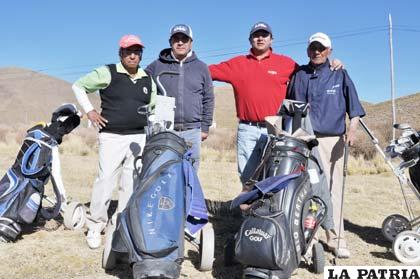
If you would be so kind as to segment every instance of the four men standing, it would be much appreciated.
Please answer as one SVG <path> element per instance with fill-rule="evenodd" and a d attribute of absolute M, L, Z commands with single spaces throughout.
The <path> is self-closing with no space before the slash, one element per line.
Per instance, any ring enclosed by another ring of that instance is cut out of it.
<path fill-rule="evenodd" d="M 132 191 L 134 181 L 133 158 L 145 144 L 144 128 L 147 120 L 137 114 L 137 107 L 145 105 L 153 106 L 156 86 L 152 79 L 156 79 L 162 72 L 177 72 L 160 76 L 160 80 L 168 95 L 176 99 L 174 131 L 192 145 L 194 166 L 198 170 L 201 141 L 206 139 L 213 119 L 214 99 L 212 79 L 232 84 L 235 96 L 237 115 L 239 119 L 237 142 L 238 170 L 244 183 L 249 174 L 244 174 L 245 165 L 259 162 L 247 162 L 261 134 L 267 133 L 264 117 L 276 114 L 288 91 L 288 98 L 309 102 L 311 107 L 310 116 L 313 127 L 320 144 L 321 157 L 331 185 L 336 229 L 326 235 L 337 256 L 348 257 L 349 253 L 343 240 L 340 248 L 332 243 L 337 240 L 340 221 L 337 216 L 341 199 L 342 163 L 344 140 L 351 144 L 354 142 L 358 119 L 365 114 L 360 104 L 354 86 L 345 70 L 331 71 L 328 59 L 331 49 L 331 40 L 324 34 L 318 33 L 311 36 L 307 52 L 310 59 L 310 64 L 300 67 L 289 57 L 273 53 L 271 48 L 273 37 L 271 27 L 263 22 L 258 22 L 252 27 L 249 37 L 251 48 L 249 55 L 236 57 L 216 65 L 206 66 L 192 50 L 193 36 L 191 28 L 183 23 L 171 27 L 169 41 L 170 47 L 161 51 L 158 59 L 154 61 L 143 71 L 139 66 L 144 45 L 137 36 L 127 35 L 121 39 L 119 52 L 121 63 L 101 67 L 78 80 L 72 87 L 80 104 L 94 125 L 100 129 L 99 142 L 99 174 L 93 188 L 87 239 L 89 247 L 96 248 L 100 246 L 100 233 L 107 221 L 106 213 L 110 200 L 112 191 L 117 181 L 118 174 L 122 172 L 118 212 L 123 209 Z M 100 114 L 94 110 L 85 94 L 100 91 L 102 112 Z M 346 112 L 351 118 L 350 127 L 346 134 L 345 120 Z"/>

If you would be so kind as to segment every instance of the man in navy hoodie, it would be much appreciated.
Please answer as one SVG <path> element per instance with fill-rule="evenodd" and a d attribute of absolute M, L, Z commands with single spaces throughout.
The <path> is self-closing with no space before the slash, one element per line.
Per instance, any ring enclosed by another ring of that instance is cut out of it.
<path fill-rule="evenodd" d="M 312 126 L 319 143 L 319 151 L 324 170 L 330 183 L 330 188 L 333 207 L 334 229 L 327 232 L 327 245 L 339 258 L 347 258 L 351 255 L 345 243 L 343 223 L 340 219 L 340 213 L 342 200 L 343 180 L 343 152 L 345 143 L 352 145 L 355 141 L 359 118 L 364 116 L 365 112 L 359 100 L 355 87 L 346 70 L 342 69 L 332 71 L 329 66 L 328 58 L 332 51 L 331 39 L 324 33 L 315 33 L 310 37 L 307 49 L 307 54 L 310 60 L 308 64 L 300 67 L 290 82 L 287 94 L 287 98 L 310 103 L 310 117 Z M 350 119 L 350 125 L 346 128 L 346 113 Z"/>
<path fill-rule="evenodd" d="M 194 51 L 192 51 L 193 39 L 193 34 L 191 29 L 188 25 L 182 24 L 176 24 L 170 30 L 170 36 L 169 43 L 171 47 L 164 49 L 160 52 L 159 58 L 151 63 L 145 70 L 150 75 L 155 79 L 160 72 L 165 71 L 171 71 L 178 72 L 180 75 L 162 75 L 159 79 L 166 91 L 168 96 L 175 97 L 175 118 L 174 129 L 177 134 L 192 144 L 192 157 L 194 160 L 193 166 L 198 171 L 200 156 L 201 142 L 208 137 L 209 129 L 212 123 L 214 106 L 214 97 L 212 81 L 207 65 L 198 59 Z"/>

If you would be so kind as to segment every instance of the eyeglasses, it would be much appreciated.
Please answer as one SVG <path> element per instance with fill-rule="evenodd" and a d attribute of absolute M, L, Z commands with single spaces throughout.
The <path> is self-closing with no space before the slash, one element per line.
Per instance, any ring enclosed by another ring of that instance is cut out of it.
<path fill-rule="evenodd" d="M 132 55 L 130 54 L 141 55 L 143 53 L 143 49 L 142 48 L 138 49 L 132 49 L 128 48 L 126 49 L 122 49 L 122 53 L 125 55 Z"/>
<path fill-rule="evenodd" d="M 181 33 L 177 33 L 172 36 L 171 36 L 170 40 L 171 44 L 177 43 L 181 41 L 181 42 L 185 44 L 189 42 L 192 39 L 184 34 Z"/>
<path fill-rule="evenodd" d="M 309 45 L 309 50 L 312 51 L 317 51 L 322 52 L 326 50 L 327 48 L 320 43 L 318 42 L 314 42 Z"/>

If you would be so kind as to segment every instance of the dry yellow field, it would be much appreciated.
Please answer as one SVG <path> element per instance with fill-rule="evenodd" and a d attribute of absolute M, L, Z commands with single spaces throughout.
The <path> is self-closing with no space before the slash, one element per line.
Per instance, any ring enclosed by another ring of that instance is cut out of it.
<path fill-rule="evenodd" d="M 390 214 L 405 213 L 403 201 L 396 178 L 389 173 L 383 172 L 387 169 L 380 157 L 367 162 L 363 159 L 366 154 L 374 158 L 374 148 L 360 130 L 360 140 L 356 147 L 352 149 L 352 155 L 360 155 L 358 159 L 351 158 L 349 165 L 350 175 L 347 181 L 345 196 L 345 224 L 348 241 L 352 254 L 351 259 L 338 261 L 339 265 L 400 265 L 391 252 L 391 244 L 386 242 L 381 233 L 381 225 L 384 218 Z M 34 227 L 30 227 L 18 242 L 13 244 L 0 244 L 0 278 L 132 278 L 128 265 L 123 265 L 111 273 L 106 273 L 101 267 L 101 250 L 90 250 L 85 243 L 85 231 L 76 231 L 64 230 L 62 226 L 52 231 L 47 231 L 41 223 Z M 12 164 L 26 129 L 40 120 L 48 121 L 53 110 L 64 102 L 76 102 L 69 83 L 43 74 L 24 69 L 2 68 L 0 73 L 19 72 L 26 77 L 18 82 L 5 80 L 0 82 L 2 102 L 0 104 L 0 176 Z M 227 204 L 240 190 L 236 169 L 236 160 L 234 152 L 234 128 L 237 122 L 235 115 L 234 100 L 231 87 L 216 88 L 216 99 L 215 120 L 217 128 L 205 143 L 200 170 L 200 177 L 206 196 L 214 205 Z M 87 205 L 90 199 L 91 186 L 97 172 L 97 155 L 95 149 L 95 133 L 79 128 L 61 145 L 63 176 L 68 196 Z M 193 246 L 187 244 L 181 278 L 239 278 L 241 274 L 239 266 L 227 267 L 223 266 L 223 256 L 222 247 L 226 238 L 234 233 L 239 224 L 238 219 L 221 210 L 210 219 L 216 233 L 216 256 L 212 272 L 201 273 L 197 269 L 197 252 Z M 364 103 L 367 113 L 366 122 L 383 145 L 390 139 L 390 101 L 378 104 Z M 420 114 L 411 112 L 416 112 L 420 103 L 420 93 L 397 99 L 398 122 L 410 122 L 415 128 L 419 128 Z M 308 271 L 307 267 L 303 265 L 294 278 L 323 278 Z M 91 96 L 96 106 L 99 104 L 98 96 Z M 332 260 L 332 254 L 326 253 L 327 259 Z"/>
<path fill-rule="evenodd" d="M 65 230 L 62 225 L 56 230 L 48 231 L 41 224 L 27 231 L 17 243 L 0 244 L 0 278 L 132 278 L 128 265 L 121 265 L 114 272 L 106 273 L 101 267 L 101 250 L 90 250 L 85 243 L 85 230 L 77 231 Z M 380 175 L 350 175 L 347 180 L 345 202 L 345 224 L 348 241 L 352 254 L 351 259 L 338 261 L 338 265 L 400 265 L 391 252 L 391 244 L 386 241 L 381 233 L 381 223 L 386 216 L 396 213 L 404 213 L 403 201 L 395 177 L 387 172 Z M 240 190 L 236 169 L 235 155 L 232 149 L 219 151 L 206 147 L 203 153 L 203 158 L 200 169 L 200 176 L 206 198 L 217 204 L 230 201 Z M 210 219 L 216 234 L 216 251 L 213 271 L 201 272 L 197 270 L 198 253 L 192 245 L 187 244 L 181 278 L 241 278 L 241 266 L 224 267 L 222 246 L 226 238 L 234 233 L 239 223 L 237 218 L 230 216 L 225 210 L 221 210 Z M 62 163 L 64 180 L 68 196 L 87 205 L 90 199 L 91 185 L 96 173 L 97 159 L 95 152 L 87 152 L 82 149 L 69 149 L 69 146 L 77 145 L 74 140 L 63 143 Z M 7 145 L 0 143 L 0 169 L 3 174 L 13 161 L 18 145 Z M 294 278 L 323 278 L 312 273 L 303 264 Z M 332 260 L 332 253 L 326 253 L 327 259 Z"/>

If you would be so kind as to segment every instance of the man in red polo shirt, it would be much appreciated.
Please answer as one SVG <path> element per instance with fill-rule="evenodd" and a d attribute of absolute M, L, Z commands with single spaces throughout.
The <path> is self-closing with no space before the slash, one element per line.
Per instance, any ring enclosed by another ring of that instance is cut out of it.
<path fill-rule="evenodd" d="M 249 36 L 249 41 L 251 45 L 250 53 L 247 55 L 241 55 L 215 65 L 210 65 L 209 68 L 212 79 L 229 83 L 233 86 L 234 91 L 237 115 L 239 122 L 237 134 L 237 152 L 238 170 L 242 183 L 245 183 L 255 169 L 257 162 L 249 159 L 261 134 L 267 134 L 264 118 L 268 116 L 276 115 L 279 108 L 285 98 L 288 84 L 292 76 L 298 69 L 299 65 L 291 58 L 283 55 L 272 53 L 272 46 L 273 38 L 271 26 L 264 22 L 257 22 L 252 27 Z M 337 59 L 332 61 L 331 66 L 334 70 L 343 68 L 343 64 Z"/>
<path fill-rule="evenodd" d="M 271 27 L 262 21 L 254 24 L 250 32 L 249 41 L 251 45 L 251 49 L 249 54 L 235 57 L 229 60 L 216 65 L 210 65 L 209 68 L 213 80 L 221 81 L 229 83 L 233 86 L 235 97 L 237 116 L 239 120 L 237 139 L 237 151 L 238 171 L 241 177 L 243 184 L 250 175 L 243 173 L 246 164 L 258 140 L 263 133 L 267 133 L 264 120 L 265 116 L 275 115 L 285 97 L 288 83 L 292 76 L 299 66 L 294 60 L 286 56 L 273 53 L 271 48 L 273 39 Z"/>

